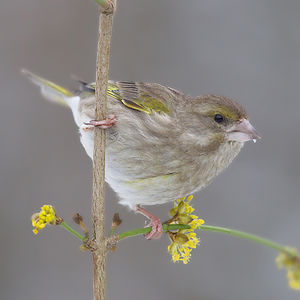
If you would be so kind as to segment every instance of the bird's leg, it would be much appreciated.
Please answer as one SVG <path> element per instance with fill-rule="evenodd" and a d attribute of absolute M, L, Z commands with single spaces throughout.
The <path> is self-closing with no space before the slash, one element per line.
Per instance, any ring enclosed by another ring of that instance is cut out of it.
<path fill-rule="evenodd" d="M 147 227 L 152 227 L 152 231 L 148 234 L 145 235 L 145 238 L 148 239 L 157 239 L 161 238 L 163 231 L 161 220 L 157 217 L 153 215 L 149 212 L 138 205 L 137 204 L 136 211 L 140 213 L 150 220 L 149 225 L 148 223 Z"/>
<path fill-rule="evenodd" d="M 81 128 L 84 130 L 90 130 L 95 128 L 93 127 L 97 127 L 102 129 L 106 129 L 111 127 L 116 123 L 116 119 L 115 115 L 110 115 L 104 120 L 99 121 L 95 120 L 90 120 L 92 121 L 86 122 L 84 124 L 85 126 Z"/>

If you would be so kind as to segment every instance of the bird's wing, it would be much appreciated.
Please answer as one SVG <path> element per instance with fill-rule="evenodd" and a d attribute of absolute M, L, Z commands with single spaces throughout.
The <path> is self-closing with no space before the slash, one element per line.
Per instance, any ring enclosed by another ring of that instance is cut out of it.
<path fill-rule="evenodd" d="M 110 81 L 108 87 L 107 94 L 111 97 L 122 102 L 125 106 L 135 110 L 141 111 L 150 114 L 154 111 L 160 113 L 170 114 L 172 110 L 172 106 L 175 100 L 181 93 L 175 90 L 158 84 L 150 83 L 140 83 L 127 81 L 117 82 Z M 95 93 L 95 83 L 90 84 L 86 84 L 82 86 L 82 93 Z"/>
<path fill-rule="evenodd" d="M 171 114 L 172 110 L 178 99 L 184 95 L 174 89 L 153 83 L 140 83 L 127 81 L 117 82 L 109 81 L 107 92 L 107 95 L 119 101 L 127 107 L 132 109 L 150 114 L 153 112 Z M 26 70 L 21 71 L 32 81 L 40 87 L 43 95 L 50 100 L 63 105 L 67 105 L 68 99 L 80 94 L 81 98 L 87 98 L 95 93 L 95 83 L 88 84 L 85 82 L 78 80 L 80 87 L 78 93 L 74 93 L 54 83 L 36 75 Z"/>

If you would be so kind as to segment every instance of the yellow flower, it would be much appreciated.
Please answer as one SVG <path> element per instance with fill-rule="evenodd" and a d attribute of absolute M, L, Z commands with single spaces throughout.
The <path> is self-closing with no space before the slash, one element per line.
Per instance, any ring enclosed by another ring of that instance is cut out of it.
<path fill-rule="evenodd" d="M 289 280 L 289 284 L 290 288 L 291 288 L 295 290 L 300 290 L 300 268 L 298 267 L 299 268 L 289 269 L 287 273 L 287 277 Z"/>
<path fill-rule="evenodd" d="M 194 230 L 201 226 L 205 222 L 197 216 L 191 214 L 195 209 L 189 204 L 193 198 L 192 194 L 190 196 L 178 199 L 174 203 L 174 208 L 169 211 L 171 218 L 168 224 L 185 224 L 190 225 L 191 229 L 178 230 L 177 232 L 169 232 L 169 236 L 172 242 L 168 247 L 168 250 L 172 256 L 173 263 L 174 262 L 182 261 L 185 265 L 190 261 L 191 253 L 192 249 L 196 248 L 200 241 L 198 239 Z"/>
<path fill-rule="evenodd" d="M 39 230 L 43 229 L 47 224 L 54 225 L 56 222 L 56 215 L 54 207 L 50 205 L 45 205 L 41 207 L 41 211 L 38 213 L 33 214 L 31 218 L 32 222 L 32 226 L 35 228 L 33 230 L 34 234 L 37 234 Z"/>
<path fill-rule="evenodd" d="M 280 252 L 276 259 L 276 261 L 278 268 L 285 268 L 287 271 L 287 277 L 289 281 L 289 287 L 295 290 L 300 290 L 300 257 L 299 257 L 297 249 L 293 248 L 287 248 L 287 252 Z"/>

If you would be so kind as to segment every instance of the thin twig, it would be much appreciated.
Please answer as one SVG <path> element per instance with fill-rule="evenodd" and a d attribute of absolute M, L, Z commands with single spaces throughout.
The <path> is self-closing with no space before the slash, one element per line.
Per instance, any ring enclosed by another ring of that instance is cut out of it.
<path fill-rule="evenodd" d="M 201 231 L 206 231 L 219 233 L 237 237 L 251 241 L 274 249 L 280 252 L 284 252 L 291 257 L 295 257 L 300 265 L 300 259 L 297 255 L 296 257 L 294 252 L 291 248 L 262 237 L 256 235 L 241 231 L 229 228 L 217 226 L 207 225 L 204 224 L 196 228 Z M 118 241 L 124 240 L 125 238 L 137 236 L 142 235 L 149 233 L 152 229 L 151 227 L 147 227 L 143 228 L 134 229 L 115 235 Z M 167 232 L 177 230 L 188 229 L 192 228 L 188 225 L 184 224 L 163 224 L 163 232 Z M 83 241 L 86 239 L 82 236 L 64 222 L 59 225 L 61 225 L 77 237 Z"/>
<path fill-rule="evenodd" d="M 105 130 L 95 128 L 94 133 L 94 146 L 93 169 L 93 199 L 92 212 L 94 236 L 94 241 L 97 248 L 93 252 L 94 276 L 94 300 L 106 300 L 106 256 L 107 252 L 106 247 L 105 226 L 105 199 L 104 195 L 105 183 Z M 102 11 L 99 22 L 99 31 L 97 55 L 96 86 L 96 96 L 95 119 L 98 120 L 105 120 L 107 113 L 107 93 L 106 95 L 108 80 L 109 62 L 110 46 L 112 31 L 113 15 L 114 9 L 109 11 L 101 5 Z M 106 1 L 106 3 L 115 3 L 111 1 Z M 116 5 L 111 5 L 113 9 Z"/>
<path fill-rule="evenodd" d="M 116 2 L 112 0 L 95 0 L 95 2 L 99 4 L 101 8 L 101 12 L 104 13 L 109 14 L 113 14 L 115 9 Z"/>

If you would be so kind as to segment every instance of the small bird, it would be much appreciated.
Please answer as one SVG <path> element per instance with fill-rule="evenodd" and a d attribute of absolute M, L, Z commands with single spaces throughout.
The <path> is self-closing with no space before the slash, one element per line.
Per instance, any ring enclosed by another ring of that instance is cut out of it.
<path fill-rule="evenodd" d="M 88 155 L 93 159 L 94 127 L 106 128 L 106 180 L 120 198 L 120 204 L 127 206 L 131 209 L 142 214 L 150 220 L 148 226 L 152 226 L 152 230 L 145 238 L 160 238 L 162 231 L 162 225 L 160 220 L 141 206 L 162 204 L 198 191 L 207 186 L 222 170 L 226 169 L 240 151 L 246 141 L 253 140 L 254 142 L 260 137 L 249 121 L 246 112 L 242 106 L 230 99 L 223 96 L 211 95 L 206 95 L 198 97 L 191 97 L 171 88 L 154 83 L 124 82 L 109 81 L 107 92 L 108 98 L 107 108 L 109 115 L 105 120 L 94 120 L 95 102 L 95 83 L 88 84 L 81 81 L 79 91 L 72 92 L 26 70 L 22 71 L 31 81 L 39 86 L 44 97 L 54 102 L 69 106 L 79 129 L 81 142 Z"/>

